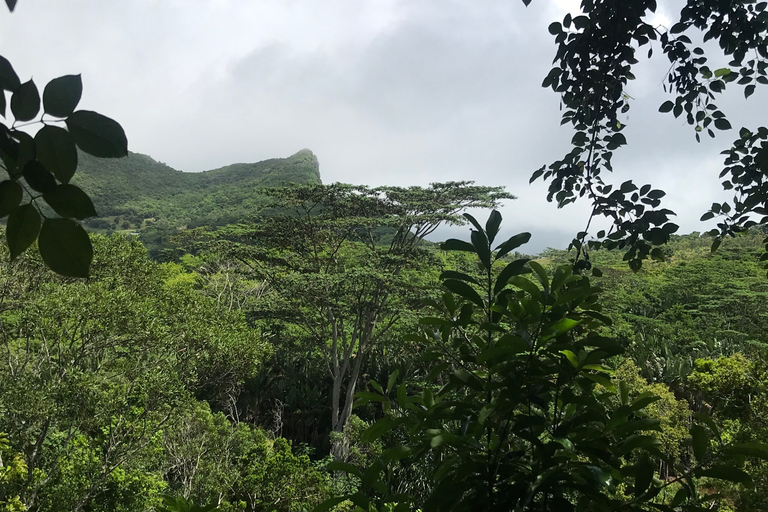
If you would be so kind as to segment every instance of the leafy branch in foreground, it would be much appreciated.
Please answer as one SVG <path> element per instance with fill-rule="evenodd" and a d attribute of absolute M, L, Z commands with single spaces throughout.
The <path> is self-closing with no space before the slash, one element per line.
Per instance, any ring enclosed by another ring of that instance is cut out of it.
<path fill-rule="evenodd" d="M 768 459 L 768 447 L 760 443 L 731 446 L 721 440 L 717 426 L 706 416 L 698 415 L 690 430 L 688 463 L 667 459 L 671 477 L 660 479 L 657 471 L 664 457 L 656 434 L 660 423 L 647 415 L 644 408 L 659 398 L 643 392 L 631 400 L 628 384 L 614 381 L 608 360 L 623 351 L 617 342 L 600 334 L 602 327 L 611 322 L 601 312 L 598 289 L 592 286 L 588 277 L 574 274 L 570 266 L 561 266 L 550 276 L 537 261 L 517 260 L 504 264 L 503 256 L 529 240 L 529 233 L 520 234 L 494 247 L 501 219 L 495 210 L 484 227 L 467 214 L 474 227 L 470 242 L 448 239 L 443 248 L 475 254 L 482 278 L 453 271 L 444 273 L 443 284 L 448 291 L 439 306 L 443 315 L 423 319 L 421 334 L 415 336 L 425 347 L 424 359 L 432 368 L 422 384 L 407 380 L 399 383 L 394 373 L 385 387 L 372 382 L 373 391 L 359 393 L 356 406 L 380 402 L 385 415 L 366 431 L 366 441 L 384 438 L 396 441 L 368 468 L 360 469 L 344 463 L 332 463 L 327 468 L 350 473 L 361 481 L 359 492 L 332 500 L 314 510 L 320 512 L 347 498 L 363 510 L 411 510 L 411 506 L 426 511 L 656 511 L 697 510 L 716 502 L 717 496 L 698 492 L 704 478 L 717 479 L 750 485 L 750 477 L 738 466 L 745 456 Z M 395 478 L 400 469 L 427 461 L 429 490 L 422 500 Z"/>
<path fill-rule="evenodd" d="M 37 240 L 39 251 L 46 265 L 59 274 L 75 277 L 87 277 L 93 256 L 93 250 L 87 234 L 77 221 L 97 215 L 92 200 L 80 188 L 69 183 L 77 168 L 78 160 L 77 148 L 94 156 L 106 158 L 127 156 L 127 139 L 121 126 L 114 120 L 92 111 L 76 109 L 82 95 L 82 83 L 79 75 L 67 75 L 51 80 L 44 89 L 42 98 L 33 80 L 22 83 L 9 61 L 0 55 L 0 115 L 6 118 L 7 110 L 6 91 L 11 93 L 10 109 L 14 122 L 0 124 L 0 167 L 7 175 L 7 179 L 0 181 L 0 219 L 7 216 L 6 238 L 12 261 Z M 19 128 L 38 123 L 43 124 L 34 137 Z M 7 5 L 12 12 L 16 1 L 6 0 Z"/>
<path fill-rule="evenodd" d="M 561 207 L 586 196 L 592 204 L 592 215 L 609 218 L 613 225 L 609 231 L 600 231 L 590 245 L 624 249 L 630 266 L 637 271 L 645 258 L 664 259 L 658 246 L 667 242 L 678 227 L 669 221 L 674 212 L 660 206 L 664 192 L 645 185 L 639 187 L 630 180 L 616 186 L 605 181 L 606 173 L 612 171 L 613 152 L 626 144 L 624 116 L 631 108 L 631 98 L 627 91 L 642 49 L 647 48 L 647 59 L 663 54 L 669 62 L 668 72 L 662 78 L 663 89 L 672 95 L 658 110 L 683 119 L 692 127 L 697 142 L 703 132 L 715 138 L 715 130 L 728 131 L 733 127 L 717 104 L 717 97 L 731 87 L 742 86 L 745 98 L 750 98 L 758 85 L 768 85 L 768 6 L 765 2 L 701 0 L 687 0 L 672 27 L 653 26 L 646 20 L 657 8 L 657 0 L 622 2 L 610 0 L 584 0 L 579 15 L 566 14 L 561 22 L 552 22 L 549 27 L 557 48 L 553 67 L 541 84 L 560 95 L 563 109 L 562 124 L 570 124 L 575 130 L 571 151 L 561 159 L 536 171 L 530 181 L 542 178 L 550 182 L 548 199 Z M 701 219 L 706 220 L 719 216 L 722 220 L 708 233 L 716 238 L 713 250 L 724 236 L 736 234 L 756 224 L 768 224 L 768 127 L 742 128 L 731 148 L 722 152 L 727 156 L 721 177 L 724 190 L 734 190 L 733 202 L 715 203 Z M 708 58 L 714 51 L 695 44 L 689 36 L 693 31 L 706 42 L 710 40 L 718 44 L 722 58 L 729 59 L 727 67 L 711 69 Z M 577 249 L 576 261 L 589 268 L 587 249 L 588 227 L 576 236 L 572 245 Z"/>

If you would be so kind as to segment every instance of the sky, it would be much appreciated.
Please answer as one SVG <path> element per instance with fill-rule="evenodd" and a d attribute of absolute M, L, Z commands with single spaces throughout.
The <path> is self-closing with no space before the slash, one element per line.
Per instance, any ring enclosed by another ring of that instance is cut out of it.
<path fill-rule="evenodd" d="M 501 185 L 519 198 L 502 207 L 506 236 L 526 230 L 534 234 L 526 252 L 538 252 L 547 247 L 563 248 L 587 222 L 588 206 L 580 203 L 561 209 L 546 201 L 546 184 L 527 184 L 532 171 L 565 155 L 573 132 L 568 126 L 560 127 L 559 96 L 540 85 L 552 64 L 555 48 L 546 26 L 579 8 L 576 0 L 534 0 L 527 9 L 520 0 L 66 0 L 20 0 L 13 14 L 0 9 L 0 47 L 23 81 L 32 77 L 41 90 L 47 81 L 65 74 L 82 74 L 84 93 L 79 108 L 95 110 L 116 120 L 125 128 L 131 152 L 144 153 L 179 170 L 197 172 L 235 163 L 285 157 L 307 147 L 318 156 L 323 181 L 372 185 L 419 185 L 448 180 L 472 180 L 481 185 Z M 735 129 L 698 145 L 690 126 L 656 110 L 667 97 L 660 86 L 668 66 L 663 59 L 640 63 L 627 90 L 634 100 L 625 120 L 628 145 L 614 154 L 615 182 L 649 183 L 668 192 L 664 205 L 677 212 L 681 233 L 712 228 L 697 221 L 712 202 L 730 199 L 719 187 L 720 153 L 737 135 L 739 127 L 765 125 L 768 95 L 761 89 L 746 102 L 739 87 L 729 91 L 720 103 Z M 669 26 L 679 10 L 679 0 L 661 1 L 651 24 Z M 440 231 L 441 236 L 462 236 L 463 231 Z"/>

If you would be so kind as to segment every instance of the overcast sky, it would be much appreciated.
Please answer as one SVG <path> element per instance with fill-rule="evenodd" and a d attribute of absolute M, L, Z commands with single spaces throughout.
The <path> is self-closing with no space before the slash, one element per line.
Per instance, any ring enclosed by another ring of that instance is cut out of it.
<path fill-rule="evenodd" d="M 48 80 L 64 74 L 83 73 L 84 92 L 80 108 L 96 110 L 119 121 L 127 133 L 130 151 L 144 153 L 182 171 L 202 171 L 237 162 L 252 162 L 289 155 L 308 147 L 319 157 L 322 180 L 374 185 L 425 185 L 433 181 L 472 180 L 485 185 L 502 185 L 519 197 L 502 210 L 508 232 L 532 231 L 531 251 L 564 246 L 587 221 L 587 207 L 578 205 L 559 210 L 545 200 L 546 186 L 527 184 L 532 171 L 563 156 L 573 131 L 559 124 L 559 97 L 539 85 L 551 66 L 555 46 L 546 26 L 579 5 L 571 0 L 536 0 L 526 9 L 520 0 L 148 0 L 20 0 L 13 15 L 0 10 L 1 54 L 10 60 L 23 80 L 33 76 L 40 90 Z M 735 130 L 697 145 L 690 126 L 656 111 L 665 98 L 660 84 L 668 65 L 658 60 L 637 67 L 637 78 L 626 90 L 635 99 L 626 120 L 629 145 L 614 155 L 615 181 L 632 178 L 668 191 L 666 205 L 677 212 L 683 232 L 708 229 L 697 220 L 713 200 L 729 199 L 719 188 L 717 176 L 723 159 L 719 154 L 737 135 L 738 127 L 765 125 L 768 95 L 760 90 L 746 103 L 739 87 L 733 89 L 724 105 Z M 676 2 L 662 2 L 652 23 L 666 26 L 674 16 Z"/>

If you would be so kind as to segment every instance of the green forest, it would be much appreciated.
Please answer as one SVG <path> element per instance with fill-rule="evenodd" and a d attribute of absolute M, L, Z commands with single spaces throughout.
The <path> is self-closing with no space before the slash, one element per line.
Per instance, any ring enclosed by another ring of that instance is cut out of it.
<path fill-rule="evenodd" d="M 640 49 L 657 47 L 671 64 L 663 86 L 672 98 L 657 109 L 690 124 L 695 138 L 733 128 L 715 102 L 729 85 L 747 98 L 768 81 L 768 3 L 689 0 L 669 29 L 645 22 L 656 1 L 583 0 L 580 14 L 548 25 L 557 49 L 553 68 L 541 84 L 561 97 L 562 123 L 575 131 L 568 154 L 534 172 L 530 179 L 548 181 L 548 200 L 562 207 L 579 200 L 591 206 L 585 228 L 565 247 L 534 254 L 526 249 L 536 232 L 502 237 L 511 223 L 498 210 L 522 192 L 460 180 L 420 186 L 375 186 L 322 182 L 317 157 L 307 148 L 287 157 L 187 174 L 128 149 L 128 136 L 117 120 L 78 107 L 83 90 L 80 74 L 55 78 L 40 91 L 32 78 L 23 83 L 10 62 L 0 56 L 0 165 L 0 216 L 5 240 L 0 255 L 0 512 L 408 512 L 463 512 L 768 511 L 768 128 L 742 128 L 724 155 L 722 186 L 735 194 L 732 202 L 714 203 L 701 220 L 717 219 L 716 229 L 679 235 L 673 211 L 661 205 L 666 192 L 646 184 L 609 182 L 613 153 L 628 143 L 618 116 L 630 110 L 634 99 L 624 92 Z M 685 34 L 688 30 L 718 43 L 729 67 L 709 69 L 706 51 Z M 444 226 L 461 226 L 465 236 L 439 241 L 437 235 Z M 593 219 L 607 220 L 610 228 L 591 230 Z"/>

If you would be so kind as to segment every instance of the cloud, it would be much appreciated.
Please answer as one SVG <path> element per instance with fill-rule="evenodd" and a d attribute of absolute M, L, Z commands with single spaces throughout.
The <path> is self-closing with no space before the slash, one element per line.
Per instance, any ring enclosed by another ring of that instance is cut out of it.
<path fill-rule="evenodd" d="M 535 2 L 527 10 L 520 1 L 418 0 L 328 0 L 321 3 L 304 0 L 134 0 L 130 2 L 22 0 L 14 14 L 0 16 L 0 42 L 22 77 L 34 76 L 40 85 L 61 74 L 82 72 L 85 86 L 83 105 L 118 119 L 127 131 L 131 150 L 146 153 L 177 168 L 192 171 L 289 155 L 306 146 L 318 155 L 324 180 L 371 184 L 422 185 L 435 181 L 472 179 L 481 184 L 503 185 L 520 198 L 504 208 L 504 216 L 522 230 L 547 232 L 546 240 L 566 242 L 585 225 L 589 208 L 582 204 L 559 210 L 545 200 L 546 184 L 527 185 L 531 172 L 567 153 L 572 129 L 560 126 L 559 97 L 539 84 L 550 68 L 555 46 L 545 27 L 577 4 L 571 1 Z M 632 178 L 667 190 L 670 207 L 678 211 L 683 230 L 702 229 L 696 220 L 712 201 L 722 197 L 716 177 L 720 151 L 736 133 L 719 134 L 717 141 L 694 142 L 692 128 L 656 110 L 666 97 L 660 85 L 667 69 L 663 58 L 637 66 L 638 79 L 627 86 L 633 104 L 624 121 L 629 145 L 615 154 L 616 182 Z M 758 92 L 747 107 L 738 90 L 726 103 L 734 126 L 764 124 L 758 106 L 768 100 L 765 91 Z M 664 3 L 651 23 L 667 23 L 674 12 Z"/>

